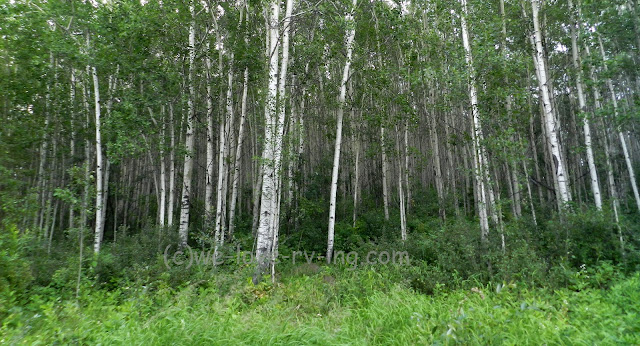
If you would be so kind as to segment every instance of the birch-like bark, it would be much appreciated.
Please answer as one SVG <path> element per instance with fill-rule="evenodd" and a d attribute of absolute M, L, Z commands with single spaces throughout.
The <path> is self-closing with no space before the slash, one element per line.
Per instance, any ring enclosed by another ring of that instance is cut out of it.
<path fill-rule="evenodd" d="M 249 78 L 248 68 L 245 68 L 243 80 L 243 91 L 241 105 L 241 112 L 236 150 L 232 184 L 232 190 L 229 213 L 229 236 L 232 237 L 235 229 L 235 218 L 238 190 L 238 186 L 240 177 L 241 163 L 242 163 L 241 156 L 244 137 L 244 130 L 246 118 L 248 86 Z"/>
<path fill-rule="evenodd" d="M 442 167 L 440 157 L 440 146 L 439 142 L 436 117 L 434 112 L 431 118 L 431 126 L 429 126 L 432 147 L 434 167 L 435 173 L 435 181 L 436 189 L 438 197 L 439 216 L 442 221 L 446 221 L 445 197 L 444 184 L 442 174 Z M 433 92 L 431 92 L 431 101 L 435 103 Z"/>
<path fill-rule="evenodd" d="M 380 132 L 382 167 L 382 174 L 383 196 L 383 202 L 385 222 L 389 220 L 389 196 L 387 179 L 388 173 L 388 168 L 386 151 L 386 147 L 385 128 L 382 124 L 380 128 Z"/>
<path fill-rule="evenodd" d="M 466 19 L 468 13 L 466 0 L 462 0 L 463 13 L 461 20 L 463 43 L 465 51 L 465 58 L 469 75 L 469 93 L 471 102 L 473 126 L 473 145 L 475 168 L 476 169 L 475 176 L 478 199 L 477 203 L 481 229 L 481 239 L 484 245 L 488 242 L 489 227 L 487 213 L 487 200 L 484 177 L 487 175 L 486 160 L 482 140 L 483 137 L 479 114 L 477 95 L 471 49 Z"/>
<path fill-rule="evenodd" d="M 540 5 L 539 0 L 532 0 L 532 7 L 534 30 L 534 36 L 536 55 L 535 65 L 538 72 L 538 81 L 541 91 L 545 117 L 545 122 L 547 138 L 555 167 L 554 171 L 557 178 L 558 189 L 556 192 L 557 197 L 563 208 L 566 203 L 570 202 L 570 198 L 567 179 L 567 175 L 563 158 L 563 151 L 558 137 L 559 129 L 554 114 L 551 95 L 547 75 L 546 59 L 543 46 L 539 15 Z"/>
<path fill-rule="evenodd" d="M 70 119 L 71 127 L 70 150 L 70 155 L 72 163 L 75 162 L 76 148 L 75 146 L 76 142 L 76 127 L 75 123 L 76 119 L 76 110 L 75 106 L 76 100 L 76 84 L 75 69 L 73 68 L 71 69 L 70 84 Z M 75 210 L 76 206 L 72 204 L 69 209 L 69 228 L 73 229 L 75 225 Z"/>
<path fill-rule="evenodd" d="M 629 152 L 626 139 L 623 131 L 618 127 L 617 129 L 619 138 L 626 164 L 630 182 L 636 203 L 638 210 L 640 210 L 640 196 L 636 180 L 633 166 Z M 618 118 L 619 114 L 617 99 L 614 86 L 611 78 L 607 78 L 606 83 L 610 93 L 610 95 L 614 109 L 614 114 L 615 118 Z M 600 51 L 603 59 L 603 65 L 605 72 L 608 70 L 607 63 L 608 59 L 606 55 L 601 37 L 598 35 Z"/>
<path fill-rule="evenodd" d="M 165 109 L 164 104 L 161 109 L 161 128 L 159 157 L 160 163 L 160 194 L 159 217 L 159 223 L 161 227 L 165 227 L 166 205 L 166 175 L 165 144 L 166 122 L 165 113 Z"/>
<path fill-rule="evenodd" d="M 85 182 L 82 201 L 81 224 L 82 228 L 81 232 L 84 232 L 84 228 L 88 228 L 88 217 L 87 213 L 89 206 L 89 183 L 91 164 L 92 161 L 91 156 L 91 144 L 88 136 L 85 136 L 84 151 L 84 180 Z M 85 117 L 85 129 L 86 133 L 89 133 L 90 121 L 89 86 L 89 67 L 87 64 L 85 76 L 82 83 L 82 90 L 83 102 Z"/>
<path fill-rule="evenodd" d="M 180 247 L 187 246 L 188 238 L 189 218 L 191 190 L 191 182 L 193 166 L 194 145 L 195 91 L 194 73 L 195 69 L 195 12 L 194 1 L 190 0 L 189 7 L 191 17 L 191 21 L 189 31 L 189 59 L 188 82 L 189 93 L 188 102 L 188 112 L 186 124 L 185 143 L 186 152 L 184 157 L 183 174 L 183 181 L 179 230 Z"/>
<path fill-rule="evenodd" d="M 346 49 L 347 53 L 340 86 L 338 103 L 337 117 L 336 140 L 334 150 L 334 156 L 332 172 L 332 178 L 330 192 L 330 197 L 327 252 L 326 257 L 327 263 L 331 263 L 334 247 L 335 217 L 337 189 L 339 172 L 340 155 L 341 151 L 343 119 L 347 85 L 349 78 L 349 73 L 352 57 L 353 47 L 353 43 L 355 35 L 355 24 L 353 15 L 357 4 L 357 0 L 353 0 L 351 11 L 345 15 L 345 20 L 347 28 L 345 33 Z"/>
<path fill-rule="evenodd" d="M 584 83 L 581 63 L 579 59 L 580 53 L 579 47 L 577 43 L 578 35 L 576 28 L 580 28 L 581 24 L 577 14 L 574 8 L 572 0 L 567 1 L 573 18 L 571 25 L 572 60 L 576 75 L 576 87 L 578 95 L 579 109 L 583 122 L 583 128 L 587 159 L 591 181 L 591 186 L 596 208 L 602 211 L 602 200 L 601 196 L 598 176 L 592 146 L 591 129 L 590 127 L 589 118 L 586 113 L 586 102 L 584 92 L 585 87 Z"/>
<path fill-rule="evenodd" d="M 225 118 L 221 118 L 219 125 L 219 142 L 218 165 L 218 175 L 216 201 L 215 238 L 217 246 L 221 246 L 224 242 L 224 235 L 225 231 L 224 227 L 226 192 L 228 170 L 227 159 L 228 155 L 229 137 L 231 126 L 230 124 L 233 118 L 233 68 L 230 66 L 227 77 L 226 110 L 226 114 Z M 233 54 L 231 54 L 231 66 L 233 63 Z"/>
<path fill-rule="evenodd" d="M 214 132 L 213 109 L 212 80 L 211 76 L 212 72 L 210 53 L 210 45 L 207 40 L 205 58 L 206 74 L 206 100 L 207 108 L 206 112 L 207 126 L 206 161 L 205 206 L 205 228 L 209 227 L 213 216 L 212 212 L 213 200 L 212 202 L 213 190 L 214 168 L 215 153 L 214 155 Z"/>
<path fill-rule="evenodd" d="M 398 172 L 398 192 L 400 203 L 400 212 L 401 234 L 401 239 L 403 242 L 407 240 L 407 231 L 406 216 L 405 199 L 403 185 L 403 177 L 404 175 L 402 171 L 402 160 L 401 149 L 399 137 L 399 131 L 396 125 L 396 145 L 397 151 L 398 165 L 400 172 Z"/>
<path fill-rule="evenodd" d="M 103 158 L 101 136 L 101 126 L 100 117 L 101 113 L 99 84 L 97 71 L 94 65 L 92 68 L 92 75 L 94 87 L 95 117 L 95 124 L 96 138 L 95 140 L 96 146 L 96 215 L 94 245 L 94 253 L 99 253 L 103 236 L 103 217 L 104 215 L 102 211 L 104 202 L 103 197 Z"/>
<path fill-rule="evenodd" d="M 406 186 L 406 213 L 408 213 L 410 208 L 412 196 L 411 190 L 410 177 L 410 167 L 409 144 L 409 121 L 407 118 L 404 125 L 404 159 L 405 157 L 404 164 L 405 164 L 404 171 L 404 178 Z M 454 186 L 454 194 L 455 192 L 455 184 Z"/>
<path fill-rule="evenodd" d="M 169 227 L 173 226 L 173 220 L 175 208 L 175 199 L 176 195 L 175 182 L 175 171 L 176 167 L 175 158 L 175 131 L 174 116 L 173 103 L 169 102 L 169 122 L 170 140 L 169 167 L 169 193 L 167 211 L 167 224 Z"/>
<path fill-rule="evenodd" d="M 610 140 L 608 128 L 605 125 L 604 120 L 600 117 L 600 123 L 603 134 L 602 139 L 605 155 L 605 160 L 610 198 L 614 215 L 614 220 L 619 232 L 619 238 L 623 255 L 624 255 L 624 241 L 620 225 L 619 214 L 619 201 L 616 184 L 613 171 L 613 165 L 611 161 Z M 600 110 L 602 108 L 601 95 L 598 87 L 593 87 L 594 103 L 596 111 Z M 598 85 L 598 80 L 595 72 L 595 68 L 592 64 L 590 67 L 590 76 L 596 86 Z M 585 46 L 585 52 L 589 58 L 591 55 L 589 47 L 586 43 Z"/>
<path fill-rule="evenodd" d="M 280 209 L 282 178 L 281 174 L 282 168 L 282 157 L 286 110 L 285 107 L 286 103 L 285 90 L 289 58 L 289 47 L 291 19 L 293 8 L 293 0 L 286 0 L 285 17 L 283 20 L 282 47 L 282 56 L 279 79 L 277 101 L 276 134 L 274 144 L 275 148 L 274 153 L 274 162 L 276 175 L 275 186 L 274 211 L 271 228 L 272 229 L 271 268 L 271 275 L 272 281 L 275 281 L 275 264 L 278 252 L 278 243 L 280 223 Z"/>
<path fill-rule="evenodd" d="M 267 268 L 271 255 L 273 235 L 273 219 L 275 215 L 278 173 L 275 166 L 275 143 L 278 132 L 277 125 L 277 95 L 279 60 L 279 22 L 280 0 L 270 0 L 268 14 L 268 28 L 267 32 L 269 43 L 269 48 L 267 52 L 267 57 L 269 64 L 269 73 L 267 93 L 265 108 L 265 137 L 262 158 L 262 181 L 259 219 L 257 231 L 256 256 L 257 264 L 253 282 L 257 284 Z"/>

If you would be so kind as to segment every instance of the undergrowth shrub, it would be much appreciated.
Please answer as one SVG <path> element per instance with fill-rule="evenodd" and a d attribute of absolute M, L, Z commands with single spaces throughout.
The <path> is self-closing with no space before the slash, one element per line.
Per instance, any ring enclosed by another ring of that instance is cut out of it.
<path fill-rule="evenodd" d="M 18 300 L 32 280 L 30 264 L 25 255 L 25 250 L 32 238 L 28 236 L 20 236 L 16 226 L 10 225 L 0 230 L 0 321 L 5 317 Z"/>

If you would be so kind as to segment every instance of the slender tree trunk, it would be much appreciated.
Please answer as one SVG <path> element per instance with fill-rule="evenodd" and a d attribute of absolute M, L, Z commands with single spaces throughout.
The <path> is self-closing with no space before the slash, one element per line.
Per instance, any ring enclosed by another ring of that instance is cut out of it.
<path fill-rule="evenodd" d="M 396 125 L 396 143 L 398 163 L 399 170 L 398 175 L 398 192 L 400 203 L 400 212 L 401 234 L 401 239 L 403 242 L 407 240 L 407 226 L 406 215 L 405 200 L 403 185 L 403 178 L 402 165 L 401 160 L 402 156 L 400 152 L 400 148 L 399 132 Z"/>
<path fill-rule="evenodd" d="M 389 220 L 389 202 L 388 179 L 387 180 L 388 172 L 388 168 L 386 150 L 386 144 L 385 129 L 384 125 L 381 125 L 380 130 L 380 134 L 382 162 L 382 174 L 383 196 L 383 202 L 385 222 Z"/>
<path fill-rule="evenodd" d="M 525 174 L 525 178 L 527 182 L 526 187 L 527 185 L 527 190 L 529 199 L 530 207 L 532 215 L 532 219 L 534 223 L 534 225 L 537 225 L 537 220 L 533 199 L 532 191 L 530 181 L 529 172 L 526 164 L 526 160 L 523 160 L 523 167 Z"/>
<path fill-rule="evenodd" d="M 189 92 L 188 103 L 188 113 L 186 125 L 185 144 L 186 153 L 184 157 L 183 174 L 183 182 L 179 230 L 180 246 L 185 247 L 188 241 L 189 215 L 191 191 L 191 182 L 193 166 L 194 146 L 195 88 L 194 76 L 195 66 L 195 14 L 194 1 L 190 0 L 189 6 L 191 17 L 191 22 L 189 30 L 189 60 L 188 83 Z"/>
<path fill-rule="evenodd" d="M 352 225 L 355 229 L 356 223 L 359 197 L 360 179 L 360 134 L 358 128 L 357 121 L 355 117 L 355 112 L 353 106 L 351 109 L 352 143 L 352 149 L 354 152 L 354 170 L 353 193 L 353 206 Z M 350 89 L 352 88 L 350 82 Z"/>
<path fill-rule="evenodd" d="M 440 153 L 440 146 L 438 133 L 436 116 L 434 112 L 431 118 L 430 133 L 433 154 L 433 158 L 435 174 L 435 180 L 436 190 L 438 197 L 439 216 L 442 221 L 446 221 L 445 195 Z M 431 101 L 435 103 L 433 91 L 431 93 Z"/>
<path fill-rule="evenodd" d="M 267 32 L 269 43 L 269 48 L 267 52 L 267 57 L 269 64 L 269 73 L 266 104 L 265 105 L 265 136 L 263 152 L 261 197 L 259 217 L 259 222 L 257 230 L 256 257 L 257 263 L 256 270 L 253 280 L 254 284 L 258 283 L 268 266 L 271 256 L 273 237 L 274 233 L 273 227 L 273 219 L 276 214 L 277 190 L 277 182 L 279 177 L 276 169 L 275 160 L 277 154 L 275 143 L 278 139 L 277 103 L 279 56 L 279 22 L 280 0 L 270 0 L 268 14 L 268 28 Z"/>
<path fill-rule="evenodd" d="M 582 67 L 579 58 L 580 54 L 579 47 L 577 43 L 578 35 L 576 31 L 576 27 L 580 28 L 581 24 L 579 19 L 574 10 L 572 0 L 568 2 L 573 20 L 571 24 L 572 59 L 576 75 L 576 87 L 578 95 L 579 109 L 583 123 L 583 128 L 587 159 L 591 181 L 591 186 L 596 208 L 602 211 L 602 202 L 599 183 L 592 146 L 591 130 L 588 116 L 586 114 L 586 104 L 584 92 L 585 87 L 583 80 Z"/>
<path fill-rule="evenodd" d="M 214 128 L 213 113 L 212 76 L 211 60 L 209 55 L 210 53 L 210 46 L 207 41 L 205 59 L 206 73 L 206 79 L 207 83 L 206 88 L 207 98 L 206 96 L 207 108 L 206 118 L 207 120 L 207 127 L 206 160 L 206 164 L 205 205 L 205 228 L 208 229 L 210 227 L 213 215 L 212 210 L 213 203 L 212 199 L 213 193 L 214 165 L 215 156 L 214 151 Z"/>
<path fill-rule="evenodd" d="M 241 158 L 244 135 L 244 131 L 246 115 L 247 103 L 248 85 L 249 79 L 248 68 L 245 68 L 244 74 L 242 99 L 241 106 L 241 114 L 239 127 L 234 166 L 232 184 L 232 190 L 229 213 L 229 237 L 232 237 L 235 229 L 235 218 L 238 189 L 238 185 L 240 177 L 241 165 L 242 161 Z"/>
<path fill-rule="evenodd" d="M 340 83 L 337 117 L 336 140 L 334 150 L 334 155 L 330 193 L 329 219 L 328 230 L 327 254 L 326 255 L 327 263 L 331 263 L 334 249 L 334 238 L 335 216 L 337 188 L 338 182 L 340 157 L 342 140 L 342 127 L 347 85 L 349 78 L 349 71 L 351 63 L 353 47 L 353 43 L 355 35 L 355 22 L 353 17 L 353 13 L 357 4 L 357 0 L 353 0 L 351 11 L 345 15 L 345 20 L 347 27 L 345 35 L 347 55 L 343 71 L 341 85 Z"/>
<path fill-rule="evenodd" d="M 570 202 L 569 188 L 568 186 L 566 169 L 563 157 L 563 150 L 560 142 L 558 136 L 560 130 L 553 111 L 552 98 L 550 91 L 550 83 L 547 77 L 547 69 L 542 40 L 542 32 L 540 26 L 539 15 L 540 5 L 539 0 L 532 0 L 534 30 L 536 57 L 535 65 L 538 71 L 538 78 L 539 86 L 541 90 L 545 116 L 545 123 L 548 140 L 553 160 L 555 175 L 557 177 L 558 189 L 556 192 L 556 198 L 561 202 L 563 207 L 565 203 Z"/>
<path fill-rule="evenodd" d="M 608 128 L 605 124 L 601 116 L 600 119 L 600 127 L 602 130 L 602 142 L 604 147 L 605 159 L 607 174 L 607 179 L 609 190 L 610 198 L 614 215 L 614 220 L 618 229 L 619 239 L 621 246 L 621 250 L 623 257 L 625 253 L 624 246 L 624 241 L 620 225 L 619 214 L 619 199 L 613 171 L 614 169 L 611 159 L 611 154 L 610 140 Z M 602 108 L 600 91 L 599 91 L 597 78 L 595 74 L 595 68 L 592 64 L 590 67 L 590 75 L 595 85 L 592 89 L 593 90 L 595 107 L 596 111 L 600 110 Z M 591 56 L 588 45 L 585 44 L 585 50 L 588 57 Z"/>
<path fill-rule="evenodd" d="M 487 214 L 487 201 L 484 176 L 486 178 L 486 160 L 482 140 L 483 137 L 479 114 L 473 63 L 468 29 L 466 19 L 468 13 L 466 0 L 462 0 L 463 12 L 463 16 L 461 16 L 461 20 L 463 43 L 465 50 L 465 55 L 467 67 L 469 74 L 469 92 L 471 103 L 473 123 L 473 143 L 474 159 L 476 170 L 475 175 L 478 199 L 477 198 L 478 213 L 481 229 L 481 240 L 485 248 L 488 242 L 489 225 Z"/>
<path fill-rule="evenodd" d="M 626 164 L 630 182 L 638 210 L 640 210 L 640 198 L 633 166 L 629 152 L 625 136 L 622 130 L 618 126 L 618 135 Z M 614 86 L 611 78 L 607 78 L 606 83 L 610 93 L 612 102 L 614 109 L 614 115 L 617 119 L 619 115 L 617 99 Z M 598 36 L 600 51 L 604 62 L 603 64 L 605 72 L 608 70 L 607 65 L 607 58 L 602 41 L 599 35 Z"/>
<path fill-rule="evenodd" d="M 166 124 L 165 111 L 164 104 L 161 110 L 162 115 L 161 120 L 162 121 L 161 128 L 161 135 L 159 155 L 160 155 L 160 193 L 159 216 L 159 222 L 161 227 L 164 228 L 165 224 L 166 208 L 166 177 L 165 142 Z"/>
<path fill-rule="evenodd" d="M 71 69 L 70 94 L 70 115 L 71 127 L 70 150 L 71 164 L 75 165 L 76 147 L 76 134 L 77 136 L 75 121 L 76 123 L 76 110 L 75 106 L 76 102 L 76 83 L 75 70 L 74 68 Z M 69 210 L 69 228 L 72 229 L 75 227 L 75 210 L 77 206 L 75 204 L 71 204 Z"/>
<path fill-rule="evenodd" d="M 96 137 L 95 141 L 96 145 L 96 189 L 97 193 L 96 198 L 96 219 L 95 228 L 94 253 L 99 253 L 101 245 L 104 230 L 103 228 L 104 224 L 102 220 L 104 216 L 103 211 L 104 200 L 103 173 L 103 158 L 101 136 L 101 124 L 100 119 L 101 111 L 99 87 L 98 77 L 95 65 L 92 69 L 92 73 L 94 86 L 95 118 L 95 125 Z"/>
<path fill-rule="evenodd" d="M 169 195 L 167 215 L 167 225 L 172 228 L 173 225 L 173 221 L 175 209 L 175 199 L 176 195 L 175 178 L 176 163 L 175 160 L 175 133 L 174 116 L 173 103 L 169 102 L 169 120 L 170 142 L 171 147 L 169 157 L 170 161 L 169 166 Z"/>
<path fill-rule="evenodd" d="M 289 58 L 289 43 L 291 19 L 293 8 L 293 0 L 286 0 L 285 17 L 283 20 L 282 47 L 282 56 L 278 86 L 277 103 L 276 133 L 274 145 L 274 160 L 276 176 L 275 185 L 275 198 L 274 209 L 275 211 L 271 220 L 272 222 L 271 274 L 272 281 L 275 281 L 275 264 L 278 254 L 278 243 L 280 223 L 281 187 L 282 187 L 282 161 L 283 143 L 286 108 L 285 110 L 286 100 L 285 89 L 287 78 L 287 74 Z"/>
<path fill-rule="evenodd" d="M 109 186 L 109 182 L 111 167 L 111 163 L 109 159 L 105 159 L 106 162 L 104 171 L 104 175 L 103 180 L 104 178 L 103 189 L 103 199 L 101 212 L 102 214 L 101 220 L 102 224 L 101 229 L 102 233 L 104 233 L 106 221 L 106 212 L 108 203 Z"/>
<path fill-rule="evenodd" d="M 409 121 L 407 118 L 404 125 L 404 156 L 405 158 L 404 176 L 406 187 L 406 213 L 409 213 L 409 211 L 411 204 L 412 195 L 411 191 L 410 176 L 410 166 L 409 143 Z M 455 192 L 455 185 L 454 187 L 454 194 Z"/>

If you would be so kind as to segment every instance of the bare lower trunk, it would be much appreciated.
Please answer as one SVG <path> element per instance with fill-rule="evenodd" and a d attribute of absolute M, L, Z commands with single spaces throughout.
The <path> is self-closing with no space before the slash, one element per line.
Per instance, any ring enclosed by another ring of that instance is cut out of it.
<path fill-rule="evenodd" d="M 580 52 L 579 47 L 577 43 L 578 35 L 576 31 L 576 26 L 580 28 L 581 24 L 573 8 L 573 2 L 569 0 L 569 5 L 573 19 L 573 23 L 571 23 L 572 60 L 576 75 L 576 87 L 578 95 L 579 109 L 583 123 L 583 128 L 587 159 L 591 181 L 591 186 L 596 208 L 602 211 L 602 200 L 601 196 L 598 176 L 592 147 L 591 130 L 588 116 L 586 116 L 586 102 L 584 92 L 585 86 L 583 81 L 582 68 L 581 64 L 579 60 Z"/>
<path fill-rule="evenodd" d="M 165 136 L 166 128 L 165 109 L 162 105 L 161 132 L 161 138 L 159 155 L 160 165 L 160 193 L 159 216 L 159 223 L 161 227 L 165 227 L 166 203 L 166 174 L 165 151 Z"/>
<path fill-rule="evenodd" d="M 398 162 L 398 166 L 400 171 L 398 175 L 398 192 L 400 204 L 400 212 L 401 234 L 401 240 L 406 242 L 407 238 L 406 210 L 405 203 L 405 199 L 403 185 L 403 179 L 404 175 L 402 171 L 402 166 L 400 150 L 400 146 L 399 133 L 396 125 L 396 143 Z"/>
<path fill-rule="evenodd" d="M 169 193 L 167 211 L 167 224 L 169 227 L 173 226 L 173 222 L 175 207 L 176 188 L 175 187 L 175 172 L 176 168 L 175 157 L 175 132 L 174 117 L 173 104 L 169 102 L 169 121 L 170 141 L 171 149 L 170 147 L 169 166 Z"/>
<path fill-rule="evenodd" d="M 388 174 L 388 170 L 385 139 L 385 129 L 384 125 L 380 127 L 380 132 L 382 163 L 382 176 L 383 194 L 383 198 L 384 216 L 386 221 L 390 220 L 389 219 L 389 195 L 387 179 Z"/>
<path fill-rule="evenodd" d="M 103 188 L 103 158 L 101 138 L 101 132 L 100 113 L 101 109 L 98 77 L 97 72 L 95 67 L 92 67 L 92 72 L 94 87 L 95 117 L 96 143 L 96 213 L 94 248 L 94 253 L 99 253 L 103 236 L 104 225 L 103 220 L 104 216 L 103 209 L 104 202 L 103 195 L 104 193 Z"/>
<path fill-rule="evenodd" d="M 194 146 L 195 90 L 194 74 L 195 68 L 195 8 L 192 0 L 189 5 L 192 20 L 190 25 L 189 34 L 189 61 L 188 84 L 189 91 L 188 104 L 188 114 L 186 123 L 185 144 L 186 153 L 184 157 L 182 193 L 179 232 L 180 246 L 186 246 L 188 241 L 189 215 L 191 191 L 191 182 L 193 166 Z"/>
<path fill-rule="evenodd" d="M 536 52 L 536 64 L 539 86 L 541 90 L 543 104 L 545 115 L 545 123 L 547 135 L 554 166 L 554 171 L 557 178 L 558 189 L 556 193 L 556 197 L 561 203 L 563 208 L 565 204 L 570 201 L 569 189 L 567 179 L 567 174 L 563 156 L 563 150 L 560 143 L 558 134 L 560 130 L 553 111 L 553 103 L 552 95 L 550 91 L 550 82 L 547 77 L 547 72 L 546 59 L 543 46 L 542 34 L 539 17 L 540 4 L 538 0 L 532 0 L 535 48 Z"/>
<path fill-rule="evenodd" d="M 351 63 L 353 47 L 353 43 L 355 35 L 355 24 L 353 18 L 353 12 L 357 4 L 357 0 L 353 0 L 352 8 L 351 12 L 344 17 L 348 27 L 345 34 L 347 55 L 343 71 L 342 79 L 339 90 L 339 95 L 337 117 L 336 140 L 334 150 L 334 155 L 330 193 L 330 200 L 327 249 L 326 259 L 329 264 L 333 256 L 334 244 L 334 237 L 335 217 L 337 189 L 342 139 L 342 131 L 344 108 L 349 71 Z"/>
<path fill-rule="evenodd" d="M 462 32 L 467 68 L 469 72 L 469 94 L 471 102 L 473 129 L 472 133 L 475 168 L 476 168 L 475 176 L 476 182 L 478 215 L 480 220 L 481 232 L 481 239 L 484 248 L 488 242 L 489 225 L 487 214 L 487 198 L 486 193 L 490 186 L 485 187 L 485 179 L 487 176 L 487 165 L 484 147 L 482 142 L 483 138 L 482 127 L 480 121 L 474 72 L 468 28 L 467 29 L 466 17 L 468 12 L 466 0 L 462 0 L 463 12 L 461 19 Z"/>
<path fill-rule="evenodd" d="M 212 212 L 213 200 L 212 202 L 213 190 L 214 168 L 214 162 L 215 158 L 214 153 L 214 131 L 212 89 L 212 80 L 211 76 L 212 72 L 211 67 L 211 60 L 209 56 L 209 44 L 207 41 L 205 60 L 207 87 L 206 85 L 207 103 L 207 111 L 206 115 L 207 123 L 207 134 L 206 152 L 205 201 L 204 200 L 205 208 L 205 227 L 207 230 L 210 226 L 213 215 Z"/>
<path fill-rule="evenodd" d="M 280 1 L 272 0 L 269 5 L 268 26 L 267 32 L 269 43 L 267 54 L 269 65 L 269 73 L 267 95 L 265 110 L 265 135 L 263 152 L 261 197 L 259 217 L 259 222 L 257 230 L 256 256 L 257 264 L 253 282 L 257 284 L 268 267 L 271 256 L 273 237 L 274 233 L 273 226 L 273 219 L 276 215 L 277 191 L 277 184 L 279 173 L 276 168 L 276 147 L 275 142 L 279 140 L 278 135 L 279 131 L 276 111 L 277 107 L 277 95 L 279 60 L 279 21 Z"/>
<path fill-rule="evenodd" d="M 238 191 L 238 187 L 240 176 L 241 164 L 242 162 L 241 157 L 244 135 L 244 129 L 245 125 L 247 102 L 248 84 L 249 80 L 248 69 L 246 67 L 244 73 L 243 90 L 241 108 L 241 114 L 238 135 L 233 173 L 231 198 L 229 212 L 229 237 L 232 237 L 235 229 L 235 216 Z"/>

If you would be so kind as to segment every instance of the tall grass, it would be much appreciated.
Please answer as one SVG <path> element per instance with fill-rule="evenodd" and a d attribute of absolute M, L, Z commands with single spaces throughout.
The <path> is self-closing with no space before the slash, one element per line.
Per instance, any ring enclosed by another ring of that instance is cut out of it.
<path fill-rule="evenodd" d="M 635 274 L 606 289 L 595 288 L 588 282 L 593 278 L 578 278 L 584 282 L 581 290 L 567 288 L 555 290 L 525 288 L 513 283 L 501 283 L 451 290 L 443 289 L 432 295 L 420 294 L 403 284 L 390 282 L 391 269 L 369 267 L 352 271 L 328 267 L 314 274 L 285 274 L 277 284 L 266 282 L 254 287 L 248 280 L 250 272 L 241 270 L 231 273 L 219 273 L 206 282 L 189 283 L 177 288 L 166 286 L 151 291 L 142 287 L 123 287 L 113 290 L 87 290 L 77 299 L 61 299 L 54 296 L 33 295 L 24 308 L 14 309 L 4 321 L 0 330 L 0 344 L 120 344 L 124 345 L 279 344 L 515 344 L 640 344 L 640 274 Z M 237 283 L 224 288 L 224 280 Z"/>

